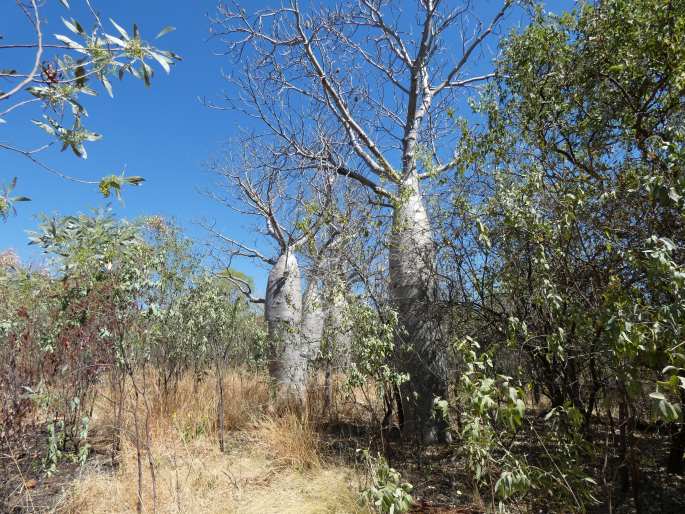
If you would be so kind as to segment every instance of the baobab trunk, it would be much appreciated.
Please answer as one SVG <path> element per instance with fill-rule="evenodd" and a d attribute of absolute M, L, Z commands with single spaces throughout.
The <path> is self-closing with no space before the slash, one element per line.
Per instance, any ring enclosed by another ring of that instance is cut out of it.
<path fill-rule="evenodd" d="M 320 289 L 317 280 L 312 279 L 309 284 L 305 293 L 303 304 L 302 329 L 303 346 L 306 353 L 306 357 L 309 368 L 321 349 L 321 343 L 324 327 L 324 312 Z"/>
<path fill-rule="evenodd" d="M 338 289 L 340 284 L 336 284 L 331 294 L 330 302 L 326 310 L 326 333 L 328 337 L 334 357 L 335 367 L 339 368 L 343 372 L 347 371 L 351 363 L 351 333 L 348 310 L 349 305 L 343 292 Z"/>
<path fill-rule="evenodd" d="M 390 286 L 392 299 L 399 315 L 399 325 L 395 340 L 395 359 L 400 372 L 409 373 L 410 379 L 400 386 L 402 411 L 399 418 L 404 432 L 428 444 L 449 439 L 445 421 L 434 415 L 433 402 L 436 397 L 445 398 L 447 393 L 446 368 L 446 356 L 437 336 L 438 321 L 436 307 L 435 251 L 430 224 L 420 190 L 418 178 L 414 172 L 402 184 L 400 190 L 400 200 L 394 211 L 390 250 Z"/>
<path fill-rule="evenodd" d="M 303 347 L 300 326 L 302 315 L 302 303 L 299 267 L 295 255 L 287 249 L 278 259 L 269 273 L 265 302 L 265 317 L 268 327 L 269 345 L 269 371 L 280 390 L 288 396 L 301 400 L 304 396 L 306 377 L 306 353 Z"/>
<path fill-rule="evenodd" d="M 309 283 L 304 295 L 303 306 L 302 329 L 303 344 L 306 355 L 307 365 L 307 378 L 311 379 L 315 369 L 314 362 L 322 350 L 321 346 L 324 327 L 324 313 L 320 287 L 317 278 L 312 278 Z M 318 388 L 318 380 L 311 385 Z"/>

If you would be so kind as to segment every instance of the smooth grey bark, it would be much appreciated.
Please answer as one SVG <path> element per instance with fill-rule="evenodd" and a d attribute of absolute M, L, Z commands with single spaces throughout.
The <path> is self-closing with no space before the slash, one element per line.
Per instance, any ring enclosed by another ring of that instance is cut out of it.
<path fill-rule="evenodd" d="M 325 329 L 327 338 L 328 338 L 334 358 L 335 367 L 342 371 L 347 371 L 351 363 L 351 347 L 352 339 L 348 312 L 349 308 L 348 303 L 343 291 L 341 291 L 338 283 L 331 293 L 330 301 L 326 308 Z"/>
<path fill-rule="evenodd" d="M 320 351 L 324 327 L 324 315 L 323 300 L 317 278 L 312 278 L 309 283 L 304 296 L 303 304 L 302 331 L 303 345 L 306 351 L 308 363 L 311 363 L 316 357 Z"/>
<path fill-rule="evenodd" d="M 267 322 L 269 342 L 269 371 L 276 384 L 284 389 L 286 393 L 302 399 L 305 391 L 307 360 L 306 350 L 302 342 L 300 327 L 302 316 L 302 302 L 299 266 L 295 255 L 287 249 L 276 261 L 269 273 L 265 301 L 265 318 Z"/>
<path fill-rule="evenodd" d="M 344 293 L 340 291 L 340 282 L 330 277 L 330 271 L 326 267 L 326 275 L 323 279 L 323 292 L 319 280 L 312 278 L 305 292 L 303 302 L 302 333 L 303 343 L 307 349 L 308 361 L 313 361 L 322 349 L 323 340 L 326 340 L 335 358 L 338 367 L 344 368 L 349 365 L 350 359 L 351 336 L 347 316 L 347 302 Z"/>
<path fill-rule="evenodd" d="M 418 177 L 412 173 L 402 184 L 399 203 L 395 206 L 389 255 L 390 289 L 392 300 L 398 310 L 400 326 L 395 339 L 395 357 L 398 370 L 410 374 L 410 380 L 400 386 L 402 408 L 401 419 L 404 423 L 402 429 L 420 436 L 423 442 L 431 443 L 449 438 L 446 422 L 434 416 L 433 402 L 436 397 L 446 398 L 446 355 L 437 338 L 438 319 L 434 303 L 436 298 L 435 251 L 430 223 L 421 194 Z"/>
<path fill-rule="evenodd" d="M 323 286 L 324 336 L 332 366 L 345 372 L 351 363 L 351 330 L 349 316 L 349 306 L 347 298 L 349 284 L 344 269 L 343 259 L 339 248 L 330 247 L 328 253 L 322 260 L 320 266 Z"/>
<path fill-rule="evenodd" d="M 316 235 L 326 222 L 333 197 L 333 179 L 329 177 L 300 186 L 292 186 L 282 174 L 284 163 L 274 163 L 268 146 L 244 142 L 243 148 L 244 153 L 240 159 L 220 169 L 220 174 L 228 179 L 242 206 L 239 212 L 262 218 L 263 226 L 259 231 L 268 236 L 279 246 L 276 258 L 266 255 L 259 250 L 218 232 L 211 225 L 206 228 L 231 247 L 231 256 L 258 259 L 270 266 L 264 299 L 253 297 L 251 284 L 229 273 L 227 278 L 252 302 L 265 304 L 264 315 L 268 331 L 268 360 L 270 375 L 277 388 L 277 394 L 287 400 L 293 397 L 305 401 L 308 363 L 312 336 L 318 338 L 310 331 L 302 336 L 303 304 L 300 270 L 296 253 L 304 244 L 316 239 Z M 228 204 L 228 200 L 220 195 L 213 195 L 217 200 Z M 310 207 L 316 201 L 316 208 L 312 211 Z M 298 219 L 302 214 L 306 219 Z"/>
<path fill-rule="evenodd" d="M 339 290 L 340 282 L 336 274 L 339 258 L 335 257 L 334 241 L 339 234 L 339 229 L 335 227 L 327 240 L 318 250 L 315 258 L 311 277 L 304 298 L 302 329 L 303 338 L 308 348 L 308 357 L 310 366 L 318 355 L 322 356 L 324 360 L 325 376 L 323 390 L 323 414 L 329 412 L 332 402 L 332 370 L 334 357 L 339 355 L 340 346 L 350 346 L 344 342 L 344 334 L 340 331 L 343 318 L 342 305 L 335 292 Z"/>

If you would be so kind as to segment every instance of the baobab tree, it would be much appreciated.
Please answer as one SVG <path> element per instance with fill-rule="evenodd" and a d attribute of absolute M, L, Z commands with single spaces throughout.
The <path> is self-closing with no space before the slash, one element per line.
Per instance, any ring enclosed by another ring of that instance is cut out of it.
<path fill-rule="evenodd" d="M 344 267 L 344 249 L 359 232 L 351 227 L 357 220 L 352 218 L 352 207 L 355 202 L 343 202 L 347 209 L 344 215 L 332 208 L 327 226 L 318 242 L 314 240 L 303 252 L 310 262 L 310 266 L 306 267 L 307 285 L 303 300 L 302 335 L 309 348 L 310 363 L 314 364 L 317 357 L 323 358 L 325 374 L 323 412 L 328 413 L 332 401 L 332 386 L 333 362 L 337 357 L 343 366 L 349 365 L 351 352 L 351 334 L 349 328 L 346 297 L 349 292 L 350 283 L 341 271 Z"/>
<path fill-rule="evenodd" d="M 333 346 L 347 355 L 343 360 L 349 363 L 350 347 L 349 334 L 344 330 L 346 314 L 346 301 L 354 281 L 358 280 L 354 273 L 346 273 L 352 242 L 363 240 L 362 229 L 369 219 L 364 209 L 364 203 L 357 200 L 360 187 L 352 182 L 336 181 L 327 215 L 326 225 L 303 250 L 302 254 L 306 259 L 304 267 L 307 284 L 303 300 L 303 334 L 309 339 L 313 356 L 322 350 L 321 343 L 324 338 L 334 340 Z M 334 176 L 328 175 L 328 180 L 334 180 Z"/>
<path fill-rule="evenodd" d="M 244 64 L 241 72 L 231 78 L 240 93 L 230 103 L 261 123 L 278 153 L 295 160 L 302 175 L 324 171 L 338 174 L 361 183 L 381 206 L 392 210 L 392 228 L 388 242 L 391 299 L 399 313 L 401 326 L 396 339 L 396 365 L 412 377 L 401 389 L 403 430 L 427 443 L 447 438 L 446 426 L 433 412 L 434 399 L 447 396 L 445 354 L 434 334 L 437 315 L 433 306 L 436 297 L 435 254 L 431 223 L 424 196 L 424 182 L 456 167 L 458 159 L 451 150 L 458 135 L 452 113 L 459 92 L 489 80 L 493 73 L 474 73 L 474 60 L 480 55 L 488 37 L 495 31 L 512 2 L 507 0 L 484 23 L 477 18 L 468 0 L 457 4 L 444 0 L 418 0 L 414 2 L 394 2 L 387 0 L 345 0 L 330 6 L 302 7 L 297 0 L 286 1 L 281 6 L 250 13 L 248 6 L 220 4 L 213 30 L 225 43 L 230 53 Z"/>
<path fill-rule="evenodd" d="M 308 349 L 311 362 L 318 356 L 321 350 L 321 344 L 324 333 L 327 315 L 329 308 L 325 296 L 329 281 L 327 275 L 327 265 L 336 242 L 340 237 L 340 230 L 336 224 L 329 223 L 325 235 L 321 243 L 317 245 L 314 239 L 307 252 L 311 263 L 306 273 L 307 277 L 307 286 L 304 293 L 303 300 L 302 334 Z"/>
<path fill-rule="evenodd" d="M 303 313 L 302 306 L 301 273 L 296 252 L 320 230 L 326 218 L 325 213 L 330 204 L 331 182 L 326 180 L 321 190 L 314 185 L 289 189 L 287 178 L 280 168 L 272 166 L 270 162 L 261 160 L 259 156 L 269 154 L 262 148 L 246 148 L 246 152 L 238 166 L 231 164 L 216 167 L 216 171 L 225 179 L 230 190 L 238 195 L 223 196 L 215 190 L 209 196 L 242 213 L 259 217 L 262 225 L 261 233 L 269 237 L 275 244 L 275 255 L 270 256 L 233 238 L 219 232 L 213 227 L 207 227 L 213 234 L 230 247 L 229 253 L 231 257 L 241 257 L 260 260 L 270 267 L 265 296 L 261 298 L 253 295 L 249 284 L 228 272 L 225 276 L 239 287 L 251 302 L 264 304 L 264 312 L 269 337 L 269 373 L 286 400 L 294 399 L 301 402 L 304 398 L 311 342 L 304 338 L 301 327 Z M 239 208 L 234 200 L 238 200 Z"/>

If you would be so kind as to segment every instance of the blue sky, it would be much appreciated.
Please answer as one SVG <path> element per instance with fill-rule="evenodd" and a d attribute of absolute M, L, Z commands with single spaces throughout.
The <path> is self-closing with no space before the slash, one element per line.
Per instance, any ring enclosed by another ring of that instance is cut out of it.
<path fill-rule="evenodd" d="M 200 191 L 211 187 L 215 179 L 206 170 L 205 163 L 219 152 L 245 122 L 237 114 L 207 109 L 197 98 L 218 99 L 227 86 L 221 75 L 222 70 L 230 73 L 232 64 L 227 58 L 215 55 L 220 46 L 209 40 L 209 16 L 215 11 L 217 0 L 174 1 L 164 0 L 120 0 L 116 2 L 95 0 L 96 7 L 129 30 L 134 21 L 141 27 L 144 38 L 151 39 L 167 24 L 178 29 L 157 42 L 158 46 L 179 53 L 183 58 L 168 77 L 157 67 L 152 87 L 147 88 L 132 76 L 114 84 L 114 100 L 103 93 L 84 102 L 90 114 L 86 126 L 105 135 L 101 141 L 88 144 L 88 160 L 80 160 L 69 152 L 60 153 L 58 148 L 51 148 L 41 156 L 44 161 L 68 174 L 94 180 L 126 169 L 127 175 L 143 175 L 147 180 L 141 188 L 127 188 L 124 193 L 125 205 L 111 202 L 118 215 L 129 218 L 153 214 L 175 219 L 193 237 L 201 242 L 209 238 L 197 222 L 201 220 L 216 221 L 217 227 L 234 238 L 262 246 L 248 220 L 204 197 Z M 18 214 L 0 225 L 0 249 L 13 248 L 26 262 L 40 262 L 41 257 L 35 249 L 26 245 L 26 231 L 36 227 L 36 215 L 40 212 L 70 214 L 108 205 L 95 187 L 67 182 L 46 173 L 21 156 L 0 151 L 0 185 L 18 176 L 17 194 L 30 196 L 33 201 L 19 205 Z M 0 140 L 32 148 L 50 140 L 30 122 L 30 118 L 39 119 L 40 111 L 18 110 L 16 117 L 8 116 L 6 125 L 0 124 Z M 12 1 L 0 8 L 0 32 L 6 42 L 31 42 L 31 28 Z M 54 42 L 54 33 L 67 33 L 59 16 L 73 16 L 85 24 L 90 21 L 82 0 L 71 0 L 72 12 L 66 12 L 56 0 L 51 0 L 43 10 L 48 23 L 44 28 L 48 41 Z M 266 271 L 250 262 L 236 263 L 236 268 L 255 277 L 258 289 L 263 289 Z M 548 11 L 572 7 L 572 0 L 548 1 Z M 476 0 L 479 10 L 492 11 L 500 1 Z M 251 9 L 280 2 L 276 0 L 242 2 Z M 507 20 L 507 26 L 515 26 L 523 20 L 518 12 Z M 9 53 L 4 51 L 0 53 L 0 69 L 8 66 Z M 31 62 L 32 54 L 24 54 L 25 63 Z"/>

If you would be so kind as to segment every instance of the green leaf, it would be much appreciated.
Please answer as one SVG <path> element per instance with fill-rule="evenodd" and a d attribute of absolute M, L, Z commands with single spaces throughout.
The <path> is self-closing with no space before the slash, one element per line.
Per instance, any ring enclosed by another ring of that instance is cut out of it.
<path fill-rule="evenodd" d="M 68 20 L 61 18 L 63 23 L 69 30 L 75 34 L 84 35 L 86 34 L 79 22 L 74 19 Z"/>
<path fill-rule="evenodd" d="M 140 186 L 145 180 L 143 177 L 135 176 L 126 177 L 123 175 L 110 175 L 102 178 L 99 183 L 99 189 L 104 198 L 109 198 L 113 191 L 117 199 L 121 201 L 121 190 L 124 185 Z"/>
<path fill-rule="evenodd" d="M 669 191 L 668 196 L 674 203 L 678 203 L 682 197 L 681 195 L 676 192 L 675 188 L 670 188 Z"/>
<path fill-rule="evenodd" d="M 145 180 L 143 177 L 139 176 L 130 176 L 132 177 L 128 177 L 124 180 L 129 184 L 132 185 L 137 186 L 141 185 Z"/>
<path fill-rule="evenodd" d="M 83 159 L 87 159 L 88 156 L 85 147 L 80 143 L 72 143 L 70 146 L 74 154 L 78 157 Z"/>
<path fill-rule="evenodd" d="M 676 421 L 679 417 L 679 411 L 674 405 L 667 401 L 660 401 L 658 405 L 659 410 L 662 416 L 665 421 Z"/>
<path fill-rule="evenodd" d="M 159 39 L 160 38 L 171 32 L 176 30 L 176 28 L 172 26 L 166 26 L 159 32 L 155 38 L 155 39 Z"/>
<path fill-rule="evenodd" d="M 105 34 L 105 38 L 110 42 L 115 44 L 123 48 L 127 47 L 126 46 L 126 42 L 116 37 L 109 34 Z"/>
<path fill-rule="evenodd" d="M 103 75 L 101 78 L 101 81 L 104 87 L 111 98 L 114 98 L 112 86 L 110 82 L 107 77 Z"/>
<path fill-rule="evenodd" d="M 145 85 L 149 87 L 151 84 L 151 80 L 154 72 L 152 68 L 145 62 L 142 62 L 143 77 Z"/>
<path fill-rule="evenodd" d="M 139 69 L 135 67 L 132 66 L 128 68 L 131 74 L 138 79 L 143 80 L 143 75 Z"/>
<path fill-rule="evenodd" d="M 40 121 L 34 120 L 32 120 L 32 123 L 44 130 L 47 133 L 51 135 L 55 135 L 55 129 L 50 125 L 46 123 Z"/>
<path fill-rule="evenodd" d="M 125 29 L 119 25 L 112 19 L 110 17 L 110 21 L 115 28 L 126 41 L 130 40 L 131 39 L 129 35 Z"/>
<path fill-rule="evenodd" d="M 99 140 L 102 139 L 102 135 L 97 133 L 84 131 L 83 137 L 85 141 L 94 142 Z"/>
<path fill-rule="evenodd" d="M 171 70 L 170 68 L 170 64 L 172 63 L 169 59 L 162 55 L 155 52 L 150 52 L 150 55 L 160 64 L 167 74 L 169 74 Z"/>
<path fill-rule="evenodd" d="M 66 36 L 58 34 L 55 34 L 55 38 L 60 41 L 64 43 L 71 48 L 80 52 L 83 53 L 86 51 L 84 47 L 78 43 L 72 40 Z"/>
<path fill-rule="evenodd" d="M 120 199 L 120 192 L 122 183 L 121 178 L 115 175 L 111 175 L 102 178 L 98 186 L 100 191 L 104 198 L 109 198 L 111 194 L 112 190 L 114 190 L 116 196 Z"/>

